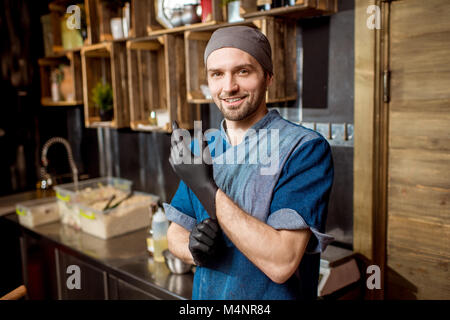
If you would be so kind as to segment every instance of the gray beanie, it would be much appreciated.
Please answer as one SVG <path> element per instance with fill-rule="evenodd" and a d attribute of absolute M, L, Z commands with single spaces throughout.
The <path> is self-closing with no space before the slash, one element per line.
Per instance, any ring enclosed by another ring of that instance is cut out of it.
<path fill-rule="evenodd" d="M 205 66 L 208 56 L 215 50 L 227 47 L 236 48 L 246 52 L 255 58 L 259 62 L 263 69 L 273 75 L 273 68 L 271 54 L 271 47 L 269 42 L 265 35 L 261 32 L 258 29 L 246 26 L 233 26 L 231 27 L 226 27 L 218 29 L 213 33 L 205 49 L 204 56 L 204 60 Z"/>

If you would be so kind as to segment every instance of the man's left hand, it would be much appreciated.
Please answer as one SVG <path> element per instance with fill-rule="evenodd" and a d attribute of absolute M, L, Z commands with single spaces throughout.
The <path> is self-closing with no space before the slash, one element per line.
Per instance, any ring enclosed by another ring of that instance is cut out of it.
<path fill-rule="evenodd" d="M 211 157 L 206 141 L 203 140 L 202 137 L 198 137 L 201 147 L 199 156 L 195 156 L 191 151 L 188 145 L 183 141 L 181 136 L 177 135 L 176 130 L 179 129 L 177 122 L 173 120 L 172 125 L 173 134 L 176 136 L 172 141 L 171 151 L 169 161 L 174 171 L 194 193 L 198 198 L 211 218 L 216 219 L 216 210 L 215 199 L 218 188 L 213 177 L 213 169 L 211 161 L 205 162 L 202 156 L 203 152 L 207 156 Z M 188 158 L 188 163 L 185 163 Z"/>

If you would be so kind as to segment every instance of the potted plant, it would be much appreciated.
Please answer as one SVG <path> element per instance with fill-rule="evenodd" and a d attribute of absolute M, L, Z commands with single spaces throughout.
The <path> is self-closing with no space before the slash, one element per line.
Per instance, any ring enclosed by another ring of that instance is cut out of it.
<path fill-rule="evenodd" d="M 92 92 L 92 100 L 95 106 L 99 111 L 101 121 L 111 121 L 114 115 L 113 110 L 113 96 L 112 89 L 109 83 L 99 81 L 93 89 Z"/>

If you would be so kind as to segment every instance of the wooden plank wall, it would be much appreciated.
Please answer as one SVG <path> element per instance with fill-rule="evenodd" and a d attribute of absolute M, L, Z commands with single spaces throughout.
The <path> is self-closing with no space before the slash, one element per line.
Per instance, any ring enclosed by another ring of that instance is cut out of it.
<path fill-rule="evenodd" d="M 355 77 L 354 100 L 354 178 L 354 194 L 353 247 L 354 251 L 363 255 L 368 259 L 373 259 L 373 214 L 374 172 L 374 151 L 375 95 L 377 80 L 375 74 L 376 49 L 375 44 L 376 32 L 366 27 L 366 21 L 368 16 L 366 12 L 368 5 L 374 5 L 377 1 L 355 0 Z"/>
<path fill-rule="evenodd" d="M 389 167 L 387 239 L 387 262 L 389 270 L 387 278 L 386 298 L 450 299 L 450 115 L 450 1 L 446 0 L 409 0 L 391 2 L 390 64 L 391 68 L 391 99 L 389 117 Z"/>

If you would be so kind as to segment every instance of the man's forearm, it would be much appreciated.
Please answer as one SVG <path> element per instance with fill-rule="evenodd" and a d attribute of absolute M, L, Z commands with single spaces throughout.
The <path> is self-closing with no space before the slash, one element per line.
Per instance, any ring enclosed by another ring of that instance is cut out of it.
<path fill-rule="evenodd" d="M 264 273 L 275 282 L 280 283 L 285 281 L 290 277 L 297 267 L 302 257 L 311 234 L 310 229 L 298 230 L 277 230 L 253 217 L 238 207 L 224 192 L 219 189 L 216 195 L 216 212 L 219 223 L 222 229 L 228 237 L 244 255 L 258 267 Z"/>
<path fill-rule="evenodd" d="M 187 263 L 191 264 L 195 264 L 191 253 L 189 249 L 189 236 L 190 232 L 181 226 L 173 222 L 172 222 L 169 228 L 167 233 L 168 243 L 169 250 L 176 256 L 180 259 Z"/>

